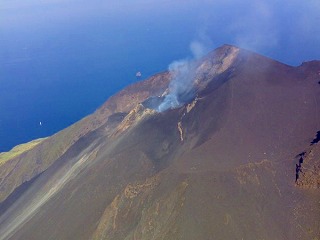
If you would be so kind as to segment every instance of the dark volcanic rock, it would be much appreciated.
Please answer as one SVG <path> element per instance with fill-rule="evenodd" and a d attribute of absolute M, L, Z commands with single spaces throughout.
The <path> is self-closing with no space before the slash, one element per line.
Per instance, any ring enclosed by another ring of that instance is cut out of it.
<path fill-rule="evenodd" d="M 30 159 L 41 154 L 44 164 L 38 167 L 44 172 L 28 186 L 0 217 L 0 239 L 112 239 L 138 239 L 142 240 L 157 239 L 316 239 L 320 237 L 319 178 L 319 143 L 310 144 L 319 128 L 320 116 L 320 89 L 318 85 L 319 61 L 314 61 L 295 68 L 232 46 L 226 45 L 215 50 L 196 63 L 192 88 L 195 97 L 177 108 L 161 112 L 154 111 L 168 93 L 170 73 L 162 73 L 126 88 L 111 98 L 93 114 L 29 151 L 24 158 L 20 156 L 0 166 L 2 200 L 23 182 L 22 176 L 36 176 L 37 172 L 30 171 L 36 164 Z M 296 183 L 295 164 L 299 163 L 299 157 L 303 157 L 299 178 Z M 56 148 L 55 156 L 46 161 L 46 154 Z"/>

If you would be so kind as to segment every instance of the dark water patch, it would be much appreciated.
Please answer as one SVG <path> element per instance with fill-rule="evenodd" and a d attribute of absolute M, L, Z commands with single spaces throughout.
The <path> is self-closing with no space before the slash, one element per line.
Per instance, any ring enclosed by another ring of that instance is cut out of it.
<path fill-rule="evenodd" d="M 43 173 L 41 173 L 39 174 L 31 179 L 31 180 L 25 182 L 15 189 L 4 201 L 0 203 L 0 216 L 1 216 L 17 201 L 31 186 L 41 175 Z"/>
<path fill-rule="evenodd" d="M 319 142 L 320 140 L 320 131 L 318 131 L 315 138 L 311 141 L 310 146 L 311 146 Z"/>

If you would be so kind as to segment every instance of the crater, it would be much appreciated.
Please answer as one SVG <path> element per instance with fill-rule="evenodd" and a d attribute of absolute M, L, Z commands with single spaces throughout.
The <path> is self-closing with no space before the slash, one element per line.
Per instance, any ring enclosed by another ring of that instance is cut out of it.
<path fill-rule="evenodd" d="M 152 110 L 157 110 L 159 106 L 163 101 L 164 100 L 164 96 L 151 96 L 141 103 L 145 108 L 154 109 Z"/>

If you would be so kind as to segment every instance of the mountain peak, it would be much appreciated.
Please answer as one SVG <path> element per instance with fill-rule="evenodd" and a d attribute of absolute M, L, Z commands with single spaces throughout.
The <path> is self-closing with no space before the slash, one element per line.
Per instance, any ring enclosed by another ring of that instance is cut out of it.
<path fill-rule="evenodd" d="M 320 235 L 319 216 L 319 153 L 320 92 L 317 60 L 295 68 L 254 53 L 229 45 L 223 45 L 200 59 L 175 63 L 166 71 L 129 86 L 108 99 L 96 112 L 57 134 L 44 140 L 21 155 L 13 157 L 0 166 L 0 202 L 0 239 L 29 239 L 40 240 L 49 238 L 86 240 L 91 239 L 142 239 L 210 239 L 214 236 L 219 239 L 284 239 L 314 239 Z"/>
<path fill-rule="evenodd" d="M 163 93 L 158 96 L 153 96 L 143 102 L 144 106 L 157 110 L 159 112 L 180 107 L 192 101 L 199 93 L 205 89 L 216 76 L 228 71 L 232 71 L 232 67 L 235 63 L 239 52 L 238 48 L 229 45 L 225 45 L 208 54 L 207 56 L 197 60 L 188 60 L 175 62 L 169 66 L 169 71 L 170 83 Z"/>

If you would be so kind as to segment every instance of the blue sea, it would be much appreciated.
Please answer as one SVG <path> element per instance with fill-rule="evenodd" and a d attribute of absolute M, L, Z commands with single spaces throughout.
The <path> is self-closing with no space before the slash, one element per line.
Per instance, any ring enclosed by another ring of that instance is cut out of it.
<path fill-rule="evenodd" d="M 39 5 L 35 3 L 30 5 L 8 9 L 15 20 L 7 19 L 7 25 L 1 27 L 0 55 L 0 151 L 6 151 L 16 145 L 36 138 L 49 136 L 81 119 L 91 113 L 106 101 L 108 97 L 137 80 L 135 75 L 137 71 L 141 71 L 143 79 L 158 72 L 166 70 L 168 65 L 172 60 L 182 58 L 188 55 L 188 45 L 194 34 L 194 28 L 180 28 L 174 29 L 171 25 L 173 16 L 167 15 L 166 19 L 143 10 L 127 13 L 116 6 L 112 7 L 105 6 L 89 8 L 86 12 L 85 3 L 71 2 L 67 4 L 60 2 L 55 4 Z"/>
<path fill-rule="evenodd" d="M 300 60 L 314 59 L 317 54 L 314 49 L 319 50 L 319 46 L 311 38 L 284 40 L 281 35 L 275 40 L 269 38 L 274 25 L 258 26 L 271 32 L 257 32 L 254 24 L 249 20 L 259 20 L 260 15 L 247 19 L 248 11 L 254 9 L 253 4 L 246 8 L 241 5 L 211 1 L 156 1 L 136 0 L 109 1 L 55 0 L 41 1 L 3 0 L 0 4 L 0 152 L 7 151 L 18 144 L 42 137 L 49 136 L 70 125 L 93 112 L 111 96 L 126 86 L 137 81 L 135 74 L 140 70 L 144 79 L 158 72 L 165 71 L 172 61 L 192 57 L 189 48 L 190 43 L 195 40 L 204 42 L 207 48 L 212 49 L 226 43 L 239 45 L 245 48 L 251 49 L 289 64 L 298 65 Z M 290 33 L 295 31 L 280 13 L 275 12 L 276 20 L 283 23 L 280 29 L 284 29 Z M 305 49 L 292 52 L 300 43 L 304 44 Z M 311 30 L 316 33 L 320 33 L 316 24 Z M 260 42 L 255 40 L 254 34 L 259 34 Z M 241 28 L 241 21 L 247 25 Z M 264 36 L 269 39 L 263 40 Z"/>

